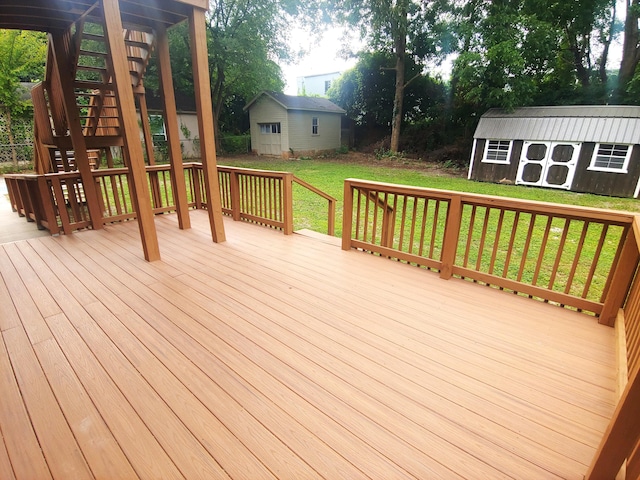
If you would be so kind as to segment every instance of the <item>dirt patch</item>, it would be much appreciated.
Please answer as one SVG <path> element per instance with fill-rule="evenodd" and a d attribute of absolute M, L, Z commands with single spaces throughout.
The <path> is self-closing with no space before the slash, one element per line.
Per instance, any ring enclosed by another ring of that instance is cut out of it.
<path fill-rule="evenodd" d="M 372 166 L 377 166 L 401 169 L 407 169 L 426 172 L 433 176 L 456 177 L 466 177 L 467 173 L 467 169 L 454 166 L 445 165 L 440 162 L 425 160 L 403 156 L 381 156 L 369 153 L 351 151 L 345 154 L 336 153 L 319 155 L 311 158 L 320 161 L 326 161 L 327 163 L 354 164 Z M 251 162 L 257 162 L 264 160 L 265 164 L 273 163 L 274 158 L 270 157 L 253 155 L 227 155 L 218 157 L 218 162 L 223 165 L 226 159 L 240 162 L 244 161 Z M 284 162 L 296 162 L 302 160 L 295 158 L 291 158 L 286 160 L 280 160 Z"/>

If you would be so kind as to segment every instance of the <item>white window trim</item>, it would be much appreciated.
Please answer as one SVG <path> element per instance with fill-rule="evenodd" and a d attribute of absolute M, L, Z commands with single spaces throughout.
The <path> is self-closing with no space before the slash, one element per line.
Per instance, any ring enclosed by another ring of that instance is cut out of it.
<path fill-rule="evenodd" d="M 615 173 L 624 174 L 628 173 L 628 166 L 630 161 L 631 153 L 633 149 L 633 145 L 624 144 L 622 143 L 602 142 L 596 144 L 592 156 L 591 161 L 587 170 L 596 171 Z M 627 147 L 627 150 L 624 161 L 622 169 L 603 167 L 599 167 L 595 166 L 595 162 L 597 158 L 599 149 L 602 143 L 608 144 L 619 145 L 623 145 Z"/>
<path fill-rule="evenodd" d="M 312 117 L 312 136 L 319 136 L 319 117 Z M 316 129 L 316 133 L 313 133 L 314 126 Z M 316 120 L 316 124 L 313 123 L 314 120 Z"/>
<path fill-rule="evenodd" d="M 264 123 L 260 122 L 262 123 L 258 123 L 259 130 L 261 135 L 277 135 L 281 134 L 277 132 L 275 134 L 272 130 L 274 125 L 279 125 L 280 123 L 281 122 L 276 122 Z M 268 132 L 263 131 L 263 127 L 267 126 L 268 124 L 270 132 L 269 130 Z M 276 129 L 278 129 L 277 126 Z"/>
<path fill-rule="evenodd" d="M 486 139 L 484 150 L 482 158 L 481 163 L 487 163 L 496 164 L 507 165 L 511 163 L 511 156 L 513 145 L 513 140 Z M 487 155 L 489 148 L 489 143 L 492 141 L 498 142 L 502 142 L 509 141 L 509 147 L 507 152 L 506 161 L 492 160 L 487 159 Z"/>

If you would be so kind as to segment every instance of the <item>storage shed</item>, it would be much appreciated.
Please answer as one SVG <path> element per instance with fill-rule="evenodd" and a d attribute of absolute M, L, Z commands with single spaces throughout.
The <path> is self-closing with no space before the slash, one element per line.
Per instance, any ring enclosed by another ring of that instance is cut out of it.
<path fill-rule="evenodd" d="M 273 155 L 287 158 L 293 155 L 302 155 L 337 149 L 341 146 L 341 117 L 347 112 L 325 98 L 292 96 L 281 93 L 264 91 L 257 96 L 245 106 L 245 110 L 249 110 L 252 151 L 260 155 Z"/>
<path fill-rule="evenodd" d="M 528 107 L 509 112 L 498 109 L 491 109 L 482 116 L 476 129 L 468 177 L 473 180 L 555 188 L 583 192 L 624 197 L 638 197 L 640 190 L 640 106 L 555 106 L 551 107 Z"/>

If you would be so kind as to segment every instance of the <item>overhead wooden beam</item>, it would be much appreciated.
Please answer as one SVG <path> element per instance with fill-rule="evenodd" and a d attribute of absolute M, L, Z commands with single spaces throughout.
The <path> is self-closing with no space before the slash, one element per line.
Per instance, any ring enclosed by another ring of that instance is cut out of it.
<path fill-rule="evenodd" d="M 50 43 L 53 47 L 53 55 L 60 81 L 60 90 L 62 94 L 63 106 L 66 115 L 67 125 L 73 146 L 76 165 L 80 173 L 84 188 L 84 192 L 91 221 L 92 229 L 101 229 L 103 225 L 102 211 L 98 200 L 98 196 L 89 161 L 85 139 L 83 135 L 81 122 L 73 89 L 73 80 L 69 66 L 68 38 L 63 35 L 50 34 Z"/>
<path fill-rule="evenodd" d="M 164 26 L 160 24 L 156 26 L 157 41 L 157 54 L 160 83 L 163 101 L 165 129 L 169 148 L 172 186 L 180 229 L 186 229 L 191 228 L 188 206 L 182 156 L 177 119 L 177 112 L 170 60 L 168 36 Z"/>
<path fill-rule="evenodd" d="M 189 18 L 194 84 L 203 171 L 209 219 L 213 242 L 222 242 L 226 240 L 223 222 L 215 146 L 214 126 L 209 75 L 205 23 L 205 9 L 193 8 Z"/>
<path fill-rule="evenodd" d="M 125 149 L 128 153 L 129 184 L 131 192 L 131 197 L 135 205 L 145 259 L 149 261 L 160 260 L 160 253 L 145 168 L 142 147 L 140 142 L 133 90 L 130 77 L 125 44 L 122 34 L 123 30 L 118 0 L 101 0 L 104 18 L 105 40 L 110 61 L 112 65 L 114 89 L 117 105 L 121 120 L 121 131 L 124 141 Z"/>

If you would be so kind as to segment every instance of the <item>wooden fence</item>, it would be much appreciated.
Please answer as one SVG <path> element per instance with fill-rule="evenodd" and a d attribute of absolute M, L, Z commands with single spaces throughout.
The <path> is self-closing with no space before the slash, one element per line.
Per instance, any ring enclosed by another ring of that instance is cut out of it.
<path fill-rule="evenodd" d="M 336 199 L 297 178 L 291 173 L 218 166 L 223 212 L 237 220 L 242 220 L 283 230 L 285 234 L 293 233 L 293 182 L 299 183 L 328 201 L 328 233 L 334 235 Z M 84 187 L 79 172 L 69 172 L 40 175 L 5 175 L 13 209 L 37 223 L 40 228 L 46 228 L 53 234 L 61 232 L 69 234 L 76 230 L 89 227 L 90 219 L 84 196 Z M 103 224 L 136 219 L 135 208 L 131 200 L 128 183 L 128 170 L 124 168 L 93 170 L 93 176 L 101 207 Z M 170 165 L 153 165 L 146 168 L 150 196 L 154 213 L 159 214 L 176 210 L 172 187 Z M 203 182 L 202 165 L 198 163 L 185 163 L 184 167 L 188 206 L 198 209 L 208 208 Z"/>
<path fill-rule="evenodd" d="M 441 278 L 459 277 L 598 315 L 600 322 L 613 327 L 615 321 L 621 340 L 620 369 L 625 372 L 620 401 L 587 475 L 588 480 L 613 479 L 624 465 L 628 479 L 640 478 L 640 352 L 640 276 L 638 270 L 640 255 L 640 217 L 627 213 L 396 185 L 350 179 L 345 181 L 342 247 L 346 250 L 354 248 L 439 271 Z"/>

